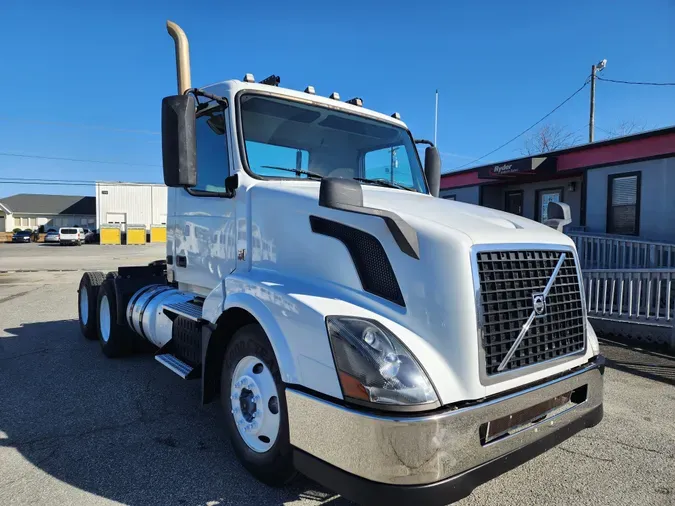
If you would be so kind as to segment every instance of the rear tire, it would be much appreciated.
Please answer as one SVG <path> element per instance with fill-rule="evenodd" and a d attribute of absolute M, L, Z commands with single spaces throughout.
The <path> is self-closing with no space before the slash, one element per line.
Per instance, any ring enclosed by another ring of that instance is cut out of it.
<path fill-rule="evenodd" d="M 92 340 L 97 339 L 97 335 L 98 320 L 97 316 L 98 300 L 98 293 L 101 285 L 105 278 L 104 274 L 100 272 L 87 272 L 82 276 L 78 290 L 78 316 L 81 332 L 87 339 Z"/>
<path fill-rule="evenodd" d="M 273 350 L 262 328 L 254 323 L 243 327 L 235 333 L 227 348 L 223 363 L 221 379 L 221 403 L 224 410 L 226 427 L 236 455 L 245 468 L 256 478 L 267 485 L 279 487 L 287 484 L 298 474 L 293 465 L 284 387 Z M 244 425 L 257 425 L 249 431 L 244 429 Z M 257 415 L 250 420 L 244 420 L 251 417 L 251 410 Z M 240 382 L 245 382 L 247 386 L 242 386 Z"/>
<path fill-rule="evenodd" d="M 110 358 L 115 358 L 129 355 L 133 350 L 133 337 L 130 330 L 126 325 L 117 325 L 117 304 L 114 287 L 114 282 L 112 277 L 107 277 L 101 285 L 98 295 L 98 318 L 97 333 L 103 353 Z"/>

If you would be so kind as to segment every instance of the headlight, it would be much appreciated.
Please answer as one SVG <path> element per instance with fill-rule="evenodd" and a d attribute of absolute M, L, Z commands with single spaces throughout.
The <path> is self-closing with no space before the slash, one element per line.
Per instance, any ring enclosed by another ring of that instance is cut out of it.
<path fill-rule="evenodd" d="M 341 385 L 345 397 L 358 401 L 391 406 L 417 406 L 430 408 L 429 404 L 438 403 L 438 397 L 426 374 L 411 354 L 393 334 L 375 321 L 351 317 L 327 317 L 326 322 Z"/>
<path fill-rule="evenodd" d="M 587 335 L 587 339 L 591 349 L 593 356 L 597 356 L 600 352 L 598 339 L 596 334 L 592 326 L 588 320 L 586 322 Z"/>

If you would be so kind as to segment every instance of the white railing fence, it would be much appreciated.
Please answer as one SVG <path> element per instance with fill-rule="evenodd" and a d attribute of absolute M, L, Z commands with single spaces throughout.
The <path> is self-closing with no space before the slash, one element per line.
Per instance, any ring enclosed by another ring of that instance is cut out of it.
<path fill-rule="evenodd" d="M 663 268 L 661 269 L 583 269 L 583 276 L 586 305 L 588 317 L 595 320 L 634 325 L 623 325 L 624 329 L 629 328 L 628 334 L 632 337 L 667 344 L 675 349 L 675 268 Z"/>
<path fill-rule="evenodd" d="M 640 269 L 663 268 L 675 268 L 675 244 L 640 240 L 617 236 L 591 234 L 576 232 L 567 232 L 574 241 L 577 249 L 582 269 Z"/>

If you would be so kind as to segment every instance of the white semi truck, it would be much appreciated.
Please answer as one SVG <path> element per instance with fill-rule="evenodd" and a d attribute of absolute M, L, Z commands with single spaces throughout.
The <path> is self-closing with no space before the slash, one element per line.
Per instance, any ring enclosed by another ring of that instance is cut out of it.
<path fill-rule="evenodd" d="M 573 242 L 555 228 L 487 208 L 439 199 L 440 158 L 434 145 L 427 146 L 423 167 L 413 138 L 398 114 L 385 115 L 364 108 L 361 99 L 341 101 L 336 93 L 323 98 L 310 86 L 303 91 L 282 89 L 276 76 L 255 83 L 252 75 L 202 88 L 191 88 L 187 39 L 180 27 L 166 23 L 175 41 L 179 94 L 162 99 L 162 137 L 164 180 L 169 187 L 166 259 L 141 267 L 121 267 L 114 273 L 85 272 L 79 287 L 79 320 L 84 336 L 98 340 L 107 357 L 127 356 L 143 341 L 156 347 L 156 360 L 184 379 L 200 379 L 203 402 L 221 401 L 225 425 L 238 459 L 262 482 L 281 487 L 300 472 L 360 504 L 447 504 L 468 495 L 475 487 L 528 460 L 602 419 L 604 363 L 593 328 L 587 322 L 578 258 Z M 565 207 L 551 204 L 549 216 Z"/>

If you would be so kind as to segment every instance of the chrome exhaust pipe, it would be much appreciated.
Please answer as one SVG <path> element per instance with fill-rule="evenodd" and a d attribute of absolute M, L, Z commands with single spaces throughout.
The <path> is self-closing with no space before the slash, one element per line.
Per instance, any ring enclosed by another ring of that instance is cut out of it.
<path fill-rule="evenodd" d="M 175 44 L 176 64 L 178 88 L 178 94 L 182 94 L 191 87 L 190 59 L 189 52 L 189 45 L 187 37 L 184 31 L 175 23 L 171 21 L 167 21 L 167 31 L 174 40 Z"/>

